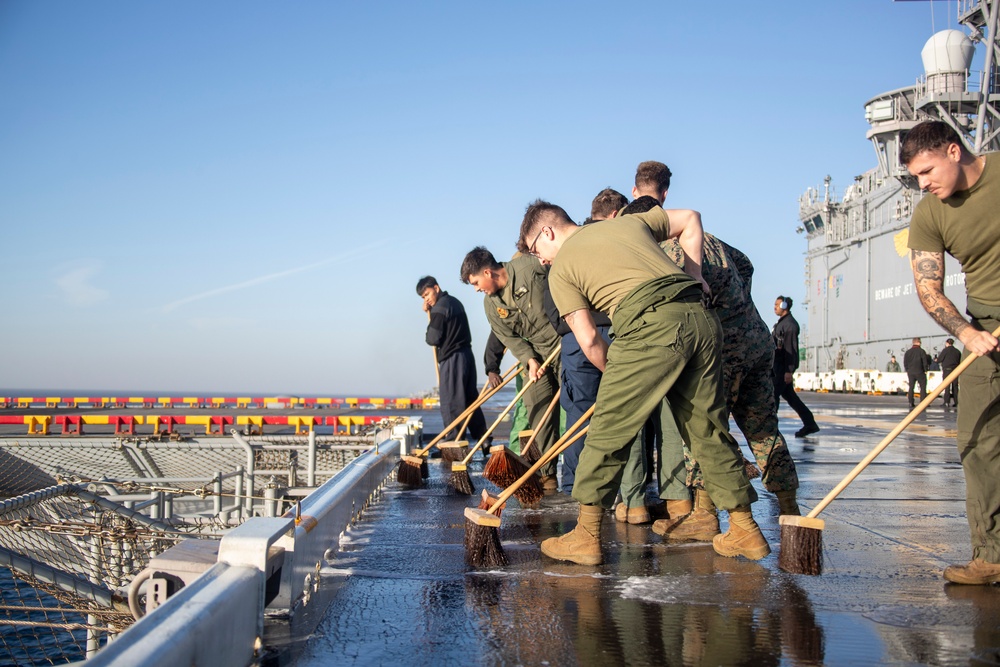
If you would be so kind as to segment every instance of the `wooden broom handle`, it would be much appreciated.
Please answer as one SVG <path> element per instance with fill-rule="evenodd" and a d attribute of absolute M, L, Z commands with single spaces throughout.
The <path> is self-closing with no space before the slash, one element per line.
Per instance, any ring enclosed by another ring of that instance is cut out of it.
<path fill-rule="evenodd" d="M 471 415 L 472 413 L 513 379 L 521 369 L 521 365 L 517 363 L 509 369 L 504 375 L 500 384 L 483 394 L 460 414 L 455 420 L 439 433 L 425 448 L 414 451 L 413 456 L 423 456 L 448 433 L 458 425 L 465 419 L 467 415 Z"/>
<path fill-rule="evenodd" d="M 864 458 L 834 489 L 829 492 L 807 516 L 807 518 L 814 518 L 831 502 L 919 415 L 954 381 L 979 357 L 970 353 L 969 356 L 945 378 Z M 991 334 L 995 337 L 1000 337 L 1000 326 Z"/>
<path fill-rule="evenodd" d="M 492 506 L 486 512 L 494 515 L 496 511 L 507 500 L 538 470 L 544 465 L 557 456 L 589 431 L 589 424 L 581 429 L 581 425 L 592 416 L 595 406 L 591 406 L 560 438 L 548 451 L 544 454 L 515 482 L 502 492 Z"/>
<path fill-rule="evenodd" d="M 533 379 L 529 379 L 504 410 L 499 415 L 476 444 L 475 446 L 470 449 L 467 455 L 460 463 L 462 465 L 467 465 L 476 451 L 480 448 L 482 444 L 494 431 L 503 419 L 513 408 L 516 403 L 531 386 L 536 381 Z M 544 373 L 555 358 L 561 352 L 561 340 L 545 360 L 539 368 L 539 376 Z"/>
<path fill-rule="evenodd" d="M 542 425 L 544 425 L 552 413 L 559 400 L 561 392 L 561 387 L 555 394 L 545 412 L 540 419 L 537 426 L 533 425 L 532 435 L 530 437 L 528 442 L 522 450 L 522 454 L 528 450 L 534 442 L 537 436 L 538 432 Z"/>

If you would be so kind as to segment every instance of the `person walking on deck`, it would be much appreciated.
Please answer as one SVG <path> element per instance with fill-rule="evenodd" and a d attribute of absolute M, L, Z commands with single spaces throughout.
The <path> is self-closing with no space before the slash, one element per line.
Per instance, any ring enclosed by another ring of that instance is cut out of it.
<path fill-rule="evenodd" d="M 937 359 L 940 365 L 943 379 L 958 367 L 961 361 L 961 354 L 954 346 L 954 338 L 948 338 L 945 342 L 945 346 L 937 356 Z M 942 394 L 943 402 L 945 407 L 957 407 L 958 403 L 958 380 L 948 383 Z"/>
<path fill-rule="evenodd" d="M 803 438 L 820 430 L 812 413 L 797 394 L 794 387 L 793 375 L 799 364 L 799 324 L 791 313 L 793 302 L 792 297 L 780 296 L 775 300 L 774 313 L 780 318 L 771 331 L 775 348 L 773 370 L 775 399 L 784 398 L 788 405 L 793 408 L 803 423 L 803 427 L 794 433 L 796 438 Z"/>
<path fill-rule="evenodd" d="M 911 348 L 904 354 L 903 365 L 908 377 L 908 388 L 907 397 L 910 410 L 915 407 L 915 387 L 919 384 L 921 401 L 927 394 L 927 373 L 930 367 L 930 356 L 921 348 L 921 338 L 913 338 Z"/>

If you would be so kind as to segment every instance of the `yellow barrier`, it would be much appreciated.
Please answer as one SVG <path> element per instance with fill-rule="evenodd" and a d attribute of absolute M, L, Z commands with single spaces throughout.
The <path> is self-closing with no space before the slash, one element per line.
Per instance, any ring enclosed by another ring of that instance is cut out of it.
<path fill-rule="evenodd" d="M 41 416 L 24 416 L 24 422 L 28 427 L 28 433 L 32 435 L 48 435 L 50 429 L 52 417 L 48 415 Z"/>

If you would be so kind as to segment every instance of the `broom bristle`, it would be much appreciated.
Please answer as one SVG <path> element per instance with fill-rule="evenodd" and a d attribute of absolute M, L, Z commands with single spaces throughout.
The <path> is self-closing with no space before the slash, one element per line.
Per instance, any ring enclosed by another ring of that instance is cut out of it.
<path fill-rule="evenodd" d="M 804 516 L 782 515 L 779 519 L 781 534 L 779 561 L 779 569 L 794 574 L 817 575 L 822 574 L 822 531 L 826 522 L 822 520 Z"/>
<path fill-rule="evenodd" d="M 532 476 L 514 492 L 514 496 L 523 507 L 530 507 L 535 505 L 541 500 L 544 495 L 542 486 L 537 473 Z"/>
<path fill-rule="evenodd" d="M 420 474 L 422 479 L 426 479 L 429 478 L 429 472 L 428 457 L 426 456 L 422 456 L 420 464 Z"/>
<path fill-rule="evenodd" d="M 760 471 L 754 462 L 744 457 L 743 459 L 746 472 L 749 479 L 755 479 L 759 478 L 761 474 Z"/>
<path fill-rule="evenodd" d="M 525 451 L 533 433 L 533 430 L 522 430 L 518 432 L 516 453 L 524 456 Z M 513 443 L 511 443 L 512 447 L 513 450 Z"/>
<path fill-rule="evenodd" d="M 403 485 L 411 487 L 418 487 L 422 485 L 421 464 L 423 460 L 419 457 L 405 456 L 400 459 L 399 466 L 397 470 L 397 482 Z"/>
<path fill-rule="evenodd" d="M 529 466 L 537 462 L 541 457 L 541 452 L 537 440 L 532 442 L 523 453 L 522 456 Z"/>
<path fill-rule="evenodd" d="M 490 448 L 491 457 L 483 470 L 483 476 L 501 489 L 505 489 L 526 473 L 530 466 L 525 460 L 505 446 L 500 445 Z"/>
<path fill-rule="evenodd" d="M 465 465 L 461 464 L 453 464 L 452 471 L 447 483 L 451 487 L 458 493 L 464 495 L 471 495 L 475 492 L 475 488 L 471 481 L 471 479 Z"/>
<path fill-rule="evenodd" d="M 489 568 L 502 567 L 508 565 L 508 561 L 499 537 L 500 518 L 483 510 L 472 508 L 466 508 L 465 512 L 466 520 L 466 529 L 464 542 L 465 550 L 465 561 L 470 567 L 479 568 Z"/>
<path fill-rule="evenodd" d="M 442 442 L 437 445 L 441 453 L 441 458 L 445 461 L 451 462 L 463 460 L 467 453 L 468 441 L 462 440 L 452 441 Z"/>

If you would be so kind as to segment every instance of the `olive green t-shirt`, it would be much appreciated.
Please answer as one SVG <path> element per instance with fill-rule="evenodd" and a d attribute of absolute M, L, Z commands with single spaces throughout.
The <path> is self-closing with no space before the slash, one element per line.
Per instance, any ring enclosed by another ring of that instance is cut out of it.
<path fill-rule="evenodd" d="M 994 165 L 997 153 L 987 154 L 983 173 L 974 185 L 967 190 L 957 192 L 943 201 L 932 195 L 926 196 L 919 202 L 910 224 L 907 244 L 910 249 L 927 252 L 947 252 L 960 262 L 966 277 L 965 283 L 968 296 L 986 305 L 1000 307 L 1000 165 Z"/>
<path fill-rule="evenodd" d="M 641 284 L 668 274 L 683 273 L 668 257 L 658 244 L 670 237 L 670 225 L 667 213 L 658 207 L 644 213 L 627 215 L 585 225 L 564 241 L 550 269 L 549 284 L 551 295 L 561 316 L 583 309 L 597 310 L 612 316 L 615 309 L 624 297 Z"/>

